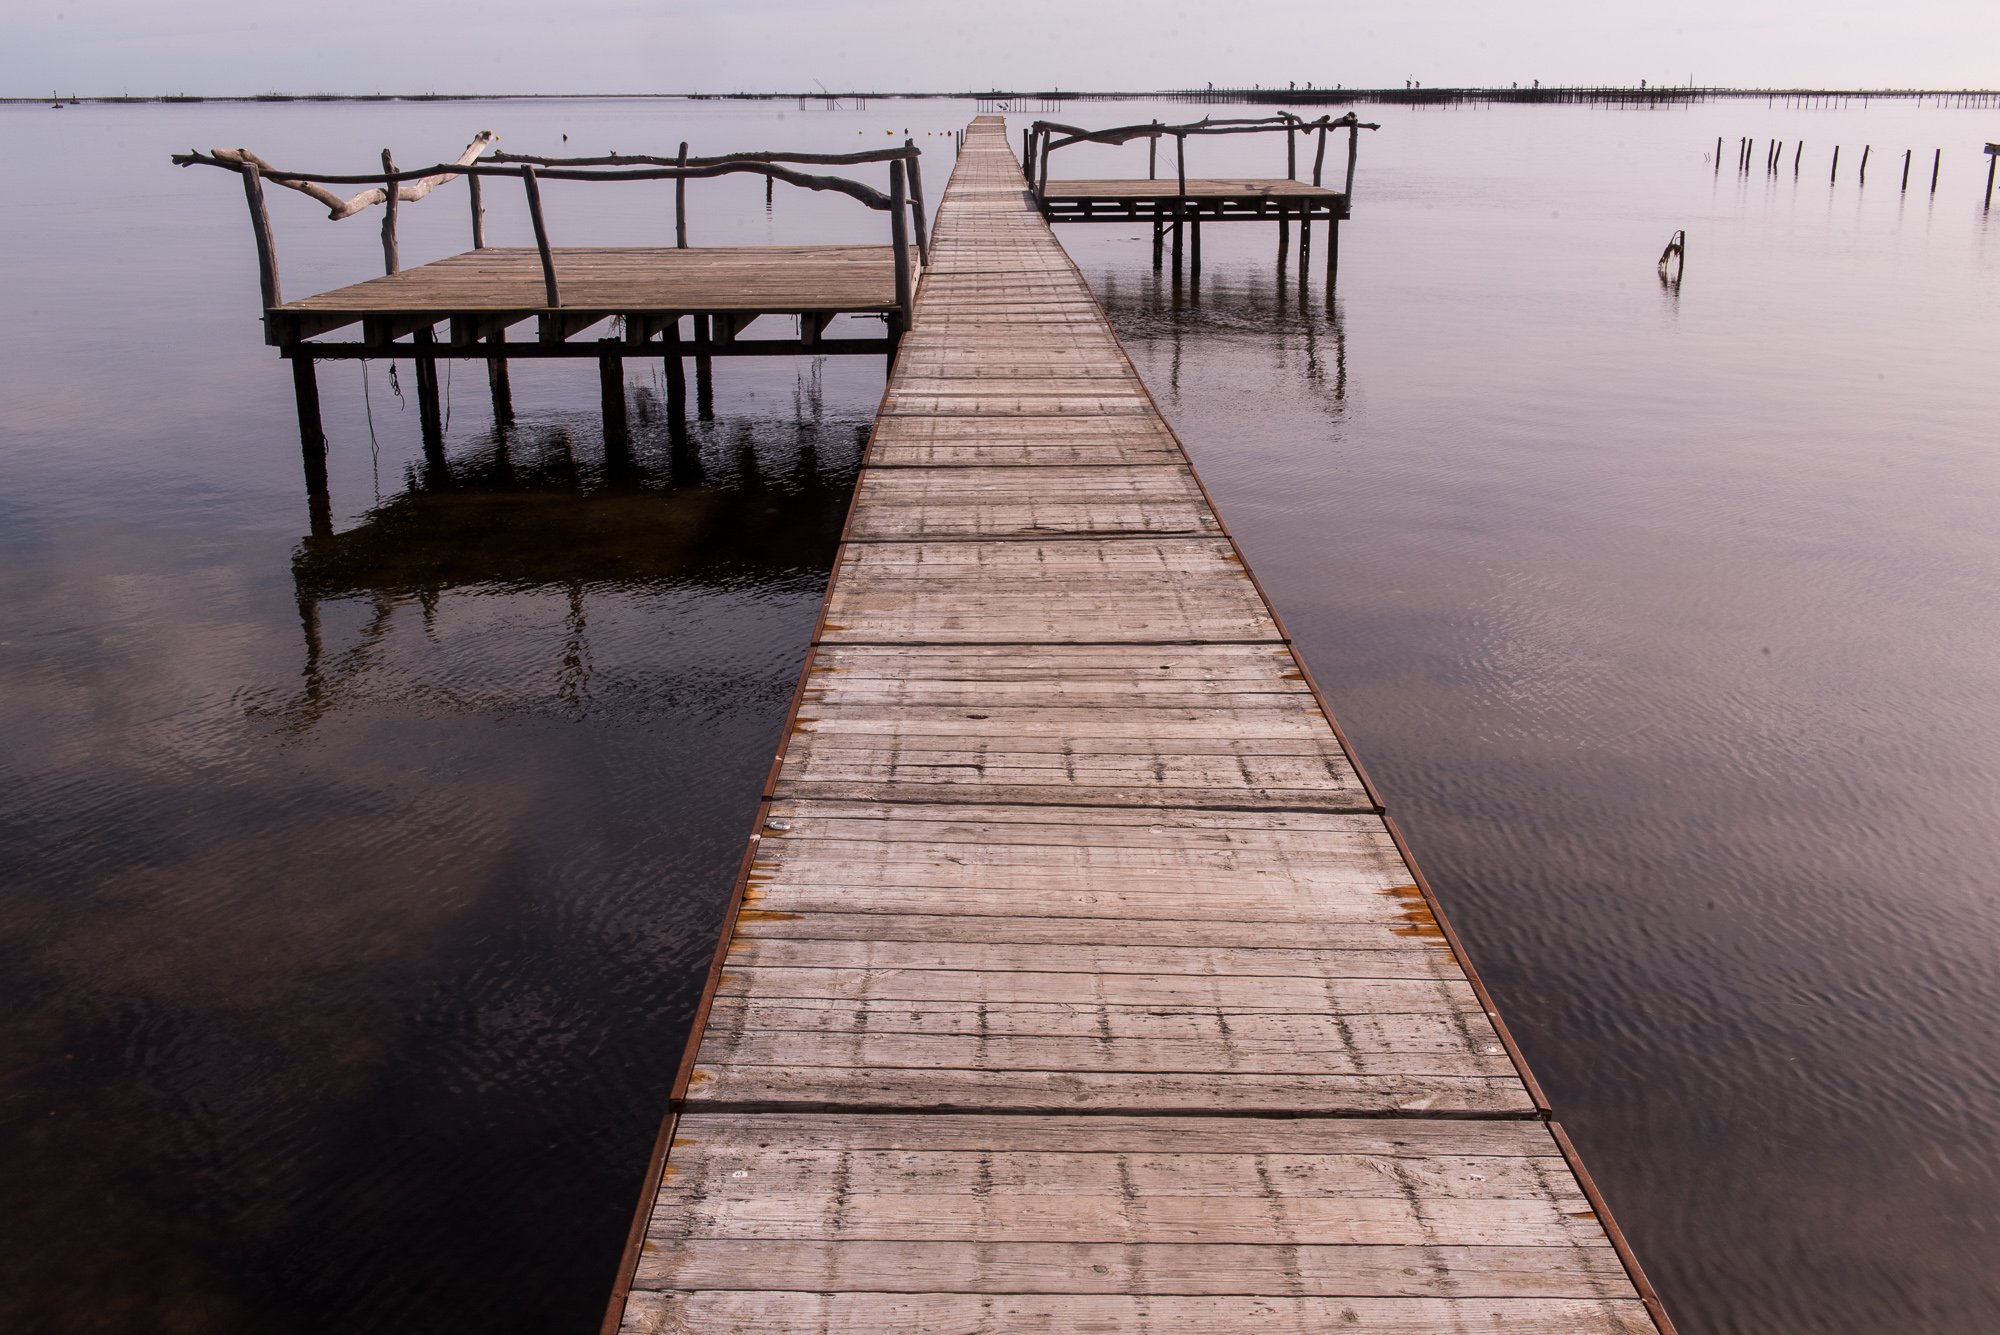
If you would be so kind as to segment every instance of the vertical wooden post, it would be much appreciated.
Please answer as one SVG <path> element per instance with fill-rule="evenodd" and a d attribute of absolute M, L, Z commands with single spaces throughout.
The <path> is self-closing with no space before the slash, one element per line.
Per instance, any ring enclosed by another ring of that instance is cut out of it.
<path fill-rule="evenodd" d="M 1322 186 L 1323 168 L 1326 147 L 1327 131 L 1326 117 L 1322 117 L 1318 134 L 1314 162 L 1312 184 Z"/>
<path fill-rule="evenodd" d="M 1310 203 L 1302 208 L 1301 219 L 1299 256 L 1300 268 L 1300 281 L 1304 281 L 1309 272 L 1311 227 L 1312 215 Z"/>
<path fill-rule="evenodd" d="M 1148 180 L 1157 179 L 1157 158 L 1158 134 L 1148 135 Z M 1159 122 L 1156 118 L 1152 125 L 1158 126 Z"/>
<path fill-rule="evenodd" d="M 1837 181 L 1837 171 L 1840 148 L 1837 144 L 1833 154 L 1830 175 L 1830 184 Z"/>
<path fill-rule="evenodd" d="M 504 358 L 488 358 L 486 363 L 495 424 L 502 427 L 511 425 L 514 421 L 508 365 Z M 487 336 L 488 343 L 497 345 L 505 342 L 505 331 L 497 331 Z"/>
<path fill-rule="evenodd" d="M 1899 190 L 1903 192 L 1907 192 L 1908 179 L 1913 156 L 1913 150 L 1906 150 Z"/>
<path fill-rule="evenodd" d="M 706 421 L 713 418 L 713 394 L 712 357 L 698 353 L 695 359 L 698 419 Z M 705 347 L 710 343 L 712 334 L 712 322 L 709 314 L 697 314 L 692 319 L 693 334 L 698 346 Z"/>
<path fill-rule="evenodd" d="M 1048 161 L 1050 150 L 1050 132 L 1044 129 L 1040 134 L 1040 143 L 1035 191 L 1038 203 L 1045 199 L 1048 176 Z"/>
<path fill-rule="evenodd" d="M 441 397 L 434 354 L 435 332 L 431 327 L 416 330 L 414 339 L 417 349 L 413 356 L 417 382 L 421 427 L 427 461 L 442 467 L 444 439 Z"/>
<path fill-rule="evenodd" d="M 1358 138 L 1359 128 L 1358 124 L 1349 126 L 1349 143 L 1343 194 L 1342 209 L 1348 208 L 1352 198 L 1358 148 Z"/>
<path fill-rule="evenodd" d="M 472 244 L 474 249 L 482 249 L 485 245 L 483 219 L 484 221 L 483 190 L 480 175 L 468 172 L 467 176 L 469 187 L 472 233 Z"/>
<path fill-rule="evenodd" d="M 686 248 L 688 244 L 686 217 L 686 177 L 677 177 L 675 184 L 675 208 L 676 242 L 677 248 Z M 685 171 L 688 157 L 688 145 L 686 141 L 681 141 L 676 165 L 679 170 Z"/>
<path fill-rule="evenodd" d="M 1799 173 L 1803 150 L 1803 140 L 1797 142 L 1795 153 L 1794 170 L 1795 180 Z"/>
<path fill-rule="evenodd" d="M 1026 126 L 1022 130 L 1022 144 L 1021 163 L 1024 180 L 1032 184 L 1033 178 L 1032 130 Z"/>
<path fill-rule="evenodd" d="M 912 139 L 906 137 L 905 146 L 913 154 L 908 161 L 912 212 L 915 228 L 915 236 L 920 263 L 928 266 L 928 224 L 920 174 L 919 153 Z"/>
<path fill-rule="evenodd" d="M 663 332 L 663 341 L 667 349 L 665 357 L 665 373 L 670 420 L 675 423 L 684 421 L 686 414 L 686 384 L 684 359 L 680 351 L 680 316 L 674 315 Z"/>
<path fill-rule="evenodd" d="M 1865 185 L 1865 175 L 1869 157 L 1873 145 L 1864 145 L 1864 153 L 1858 169 L 1858 184 Z"/>
<path fill-rule="evenodd" d="M 1152 255 L 1153 267 L 1156 271 L 1162 268 L 1165 237 L 1165 224 L 1156 213 L 1152 223 Z"/>
<path fill-rule="evenodd" d="M 1990 145 L 1987 150 L 1989 158 L 1989 169 L 1986 187 L 1985 206 L 1990 208 L 1995 181 L 1995 173 L 1996 167 L 2000 167 L 2000 152 Z"/>
<path fill-rule="evenodd" d="M 896 310 L 889 324 L 892 365 L 894 358 L 894 349 L 903 333 L 910 327 L 911 287 L 908 248 L 904 162 L 898 159 L 890 162 L 891 234 L 894 269 L 894 287 Z"/>
<path fill-rule="evenodd" d="M 1934 150 L 1934 161 L 1930 189 L 1932 195 L 1936 192 L 1941 164 L 1941 148 Z"/>
<path fill-rule="evenodd" d="M 521 169 L 534 233 L 545 280 L 545 293 L 548 306 L 553 309 L 560 308 L 560 293 L 546 228 L 538 182 L 532 165 L 524 163 Z"/>
<path fill-rule="evenodd" d="M 623 375 L 623 357 L 607 352 L 599 357 L 600 389 L 605 443 L 608 456 L 626 451 L 629 447 L 630 439 Z"/>
<path fill-rule="evenodd" d="M 1723 136 L 1718 136 L 1715 152 L 1715 174 L 1719 176 L 1720 156 L 1723 144 Z"/>
<path fill-rule="evenodd" d="M 1335 215 L 1330 221 L 1328 236 L 1328 250 L 1326 276 L 1326 288 L 1329 299 L 1333 295 L 1336 285 L 1339 257 L 1339 216 Z"/>
<path fill-rule="evenodd" d="M 1201 265 L 1201 220 L 1198 212 L 1193 215 L 1190 221 L 1190 258 L 1192 270 L 1198 273 Z"/>
<path fill-rule="evenodd" d="M 1278 203 L 1278 248 L 1280 265 L 1284 263 L 1290 249 L 1290 210 L 1282 200 Z"/>
<path fill-rule="evenodd" d="M 1296 145 L 1296 129 L 1288 122 L 1286 126 L 1287 166 L 1288 179 L 1297 180 Z"/>
<path fill-rule="evenodd" d="M 310 356 L 301 355 L 291 358 L 300 435 L 303 467 L 307 489 L 310 531 L 315 538 L 331 534 L 330 498 L 327 465 L 327 444 L 324 432 L 314 364 Z"/>
<path fill-rule="evenodd" d="M 251 218 L 259 267 L 259 277 L 267 343 L 277 343 L 277 336 L 268 313 L 282 304 L 272 231 L 258 167 L 246 161 L 241 166 L 243 185 Z"/>
<path fill-rule="evenodd" d="M 385 202 L 381 233 L 385 267 L 385 273 L 393 275 L 399 271 L 397 228 L 400 188 L 394 180 L 385 181 Z M 396 169 L 390 149 L 382 150 L 381 159 L 385 175 L 393 176 Z"/>

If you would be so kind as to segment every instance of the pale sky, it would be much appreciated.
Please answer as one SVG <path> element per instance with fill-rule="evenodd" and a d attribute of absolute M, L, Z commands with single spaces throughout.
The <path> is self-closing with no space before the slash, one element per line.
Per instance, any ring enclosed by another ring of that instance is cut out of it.
<path fill-rule="evenodd" d="M 1146 90 L 1178 86 L 1307 83 L 1375 86 L 1583 82 L 1846 87 L 1993 87 L 2000 84 L 2000 0 L 1651 0 L 1376 0 L 1338 5 L 1327 0 L 931 0 L 215 0 L 5 0 L 0 26 L 0 95 L 309 92 L 559 93 L 797 91 L 819 81 L 836 90 L 931 91 L 1031 88 Z"/>

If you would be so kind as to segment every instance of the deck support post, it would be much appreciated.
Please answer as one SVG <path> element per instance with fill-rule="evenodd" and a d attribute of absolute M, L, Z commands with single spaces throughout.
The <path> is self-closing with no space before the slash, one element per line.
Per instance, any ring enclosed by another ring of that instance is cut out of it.
<path fill-rule="evenodd" d="M 686 416 L 687 392 L 684 359 L 679 350 L 681 342 L 679 316 L 674 316 L 663 330 L 663 341 L 668 349 L 664 362 L 668 409 L 671 422 L 678 424 L 684 422 Z"/>
<path fill-rule="evenodd" d="M 291 359 L 309 513 L 309 529 L 313 537 L 328 537 L 332 532 L 326 443 L 314 363 L 309 356 L 296 356 Z"/>
<path fill-rule="evenodd" d="M 1152 258 L 1153 268 L 1157 271 L 1162 268 L 1165 237 L 1165 223 L 1156 216 L 1152 224 Z"/>
<path fill-rule="evenodd" d="M 1290 241 L 1290 211 L 1281 201 L 1278 207 L 1278 248 L 1281 265 L 1289 249 Z"/>
<path fill-rule="evenodd" d="M 707 421 L 713 418 L 713 391 L 712 358 L 698 354 L 695 359 L 697 416 L 699 420 Z M 706 313 L 693 316 L 693 337 L 698 347 L 705 347 L 709 344 L 711 335 L 711 319 Z"/>
<path fill-rule="evenodd" d="M 416 374 L 421 426 L 426 462 L 441 468 L 444 462 L 444 434 L 441 398 L 437 374 L 437 360 L 429 350 L 435 343 L 435 332 L 427 327 L 417 331 L 414 337 L 418 350 L 413 359 Z"/>
<path fill-rule="evenodd" d="M 487 371 L 495 424 L 500 427 L 511 426 L 514 421 L 510 379 L 507 361 L 503 358 L 494 357 L 487 360 Z M 488 336 L 486 342 L 497 344 L 505 342 L 504 333 L 497 332 Z"/>
<path fill-rule="evenodd" d="M 1336 285 L 1339 260 L 1339 235 L 1340 219 L 1337 214 L 1329 220 L 1326 278 L 1326 290 L 1329 298 L 1333 295 Z"/>
<path fill-rule="evenodd" d="M 629 452 L 630 439 L 623 371 L 623 358 L 615 354 L 604 354 L 599 357 L 599 373 L 605 445 L 608 459 Z"/>
<path fill-rule="evenodd" d="M 1312 211 L 1309 204 L 1302 209 L 1299 248 L 1299 275 L 1302 282 L 1306 279 L 1310 268 L 1310 253 L 1312 229 Z"/>
<path fill-rule="evenodd" d="M 1201 266 L 1201 225 L 1198 213 L 1190 219 L 1190 266 L 1193 271 L 1198 272 Z"/>

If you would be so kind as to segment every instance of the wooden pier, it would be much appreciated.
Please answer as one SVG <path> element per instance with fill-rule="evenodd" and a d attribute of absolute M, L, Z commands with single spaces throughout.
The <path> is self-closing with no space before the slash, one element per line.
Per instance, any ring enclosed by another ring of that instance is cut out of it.
<path fill-rule="evenodd" d="M 1154 267 L 1159 270 L 1169 247 L 1176 274 L 1182 269 L 1185 235 L 1193 269 L 1200 270 L 1202 222 L 1276 221 L 1280 264 L 1289 251 L 1292 225 L 1297 224 L 1301 276 L 1310 264 L 1313 225 L 1324 221 L 1326 236 L 1324 271 L 1329 293 L 1337 281 L 1340 222 L 1350 216 L 1360 129 L 1379 129 L 1352 114 L 1307 121 L 1289 112 L 1269 117 L 1201 121 L 1180 125 L 1153 123 L 1094 130 L 1038 120 L 1023 133 L 1024 168 L 1043 216 L 1052 223 L 1151 223 Z M 1287 176 L 1283 178 L 1201 178 L 1188 175 L 1187 142 L 1190 137 L 1279 133 L 1285 136 Z M 1147 178 L 1065 179 L 1050 176 L 1050 157 L 1055 151 L 1081 144 L 1119 145 L 1141 140 L 1148 144 Z M 1342 189 L 1323 184 L 1328 133 L 1347 130 L 1345 175 Z M 1173 175 L 1162 177 L 1159 150 L 1161 140 L 1173 141 Z M 1309 181 L 1300 179 L 1299 149 L 1302 141 L 1313 149 Z"/>
<path fill-rule="evenodd" d="M 843 542 L 606 1319 L 606 1331 L 1444 1331 L 1551 1335 L 1672 1329 L 1271 609 L 1084 281 L 1041 217 L 997 116 L 970 126 L 868 452 Z"/>
<path fill-rule="evenodd" d="M 893 353 L 908 323 L 914 285 L 928 251 L 927 216 L 916 144 L 845 154 L 746 152 L 710 157 L 633 155 L 562 158 L 488 152 L 498 137 L 482 130 L 456 161 L 400 172 L 385 149 L 380 173 L 338 175 L 282 169 L 244 148 L 174 154 L 174 163 L 222 168 L 240 176 L 255 239 L 266 341 L 291 362 L 312 534 L 321 539 L 332 533 L 327 452 L 315 366 L 317 362 L 407 358 L 413 363 L 427 467 L 444 470 L 444 418 L 436 368 L 440 360 L 467 359 L 485 363 L 496 424 L 514 420 L 508 362 L 525 358 L 589 358 L 597 361 L 607 452 L 621 454 L 629 444 L 623 362 L 630 357 L 660 357 L 664 363 L 668 412 L 676 422 L 687 415 L 686 362 L 695 362 L 698 415 L 709 416 L 714 357 Z M 789 186 L 840 193 L 888 216 L 888 245 L 692 247 L 685 200 L 689 181 L 751 173 Z M 285 301 L 265 182 L 309 195 L 340 221 L 380 208 L 384 275 L 297 300 Z M 566 247 L 555 245 L 540 189 L 546 181 L 674 182 L 673 246 Z M 406 270 L 401 267 L 398 211 L 461 177 L 466 181 L 472 249 Z M 485 181 L 521 185 L 535 247 L 487 247 Z M 887 193 L 858 180 L 797 170 L 800 165 L 879 164 L 888 168 Z M 884 322 L 880 338 L 828 333 L 842 316 Z M 743 336 L 765 317 L 793 324 L 789 334 Z M 334 185 L 367 187 L 347 200 L 326 188 Z M 513 330 L 532 321 L 533 338 L 514 338 Z M 359 338 L 325 337 L 358 328 Z"/>

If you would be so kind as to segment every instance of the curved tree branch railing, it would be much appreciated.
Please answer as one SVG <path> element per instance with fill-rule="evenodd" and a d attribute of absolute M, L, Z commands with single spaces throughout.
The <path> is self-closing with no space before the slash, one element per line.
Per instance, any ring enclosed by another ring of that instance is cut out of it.
<path fill-rule="evenodd" d="M 890 212 L 898 304 L 906 320 L 909 305 L 908 222 L 913 214 L 920 261 L 928 262 L 928 234 L 919 167 L 920 150 L 907 138 L 903 147 L 848 154 L 744 153 L 702 158 L 688 157 L 684 143 L 677 158 L 633 155 L 563 158 L 492 153 L 484 163 L 478 160 L 498 137 L 482 130 L 455 162 L 398 171 L 385 150 L 383 172 L 356 174 L 332 174 L 283 170 L 244 147 L 172 155 L 176 166 L 205 165 L 241 174 L 255 234 L 265 310 L 282 304 L 271 228 L 262 188 L 264 180 L 303 193 L 329 207 L 329 217 L 338 221 L 384 204 L 383 238 L 387 272 L 397 272 L 395 229 L 398 203 L 420 201 L 440 184 L 460 175 L 469 179 L 473 248 L 485 248 L 481 180 L 494 176 L 522 181 L 552 309 L 562 304 L 540 196 L 540 180 L 607 181 L 676 181 L 676 245 L 686 248 L 685 181 L 737 174 L 759 175 L 806 189 L 842 193 L 871 209 Z M 803 173 L 781 164 L 856 164 L 887 161 L 891 185 L 887 194 L 865 183 L 844 177 Z M 344 200 L 324 186 L 359 185 L 370 187 Z"/>
<path fill-rule="evenodd" d="M 1186 190 L 1185 142 L 1191 136 L 1281 132 L 1287 135 L 1288 176 L 1297 179 L 1296 135 L 1318 134 L 1311 184 L 1321 185 L 1328 131 L 1345 128 L 1350 132 L 1344 192 L 1351 198 L 1359 129 L 1379 130 L 1378 124 L 1361 122 L 1353 112 L 1337 117 L 1323 116 L 1309 121 L 1289 111 L 1266 117 L 1226 119 L 1208 118 L 1180 125 L 1167 125 L 1157 122 L 1094 130 L 1048 121 L 1037 121 L 1024 132 L 1024 171 L 1039 200 L 1045 197 L 1048 184 L 1048 156 L 1054 150 L 1082 143 L 1123 144 L 1140 138 L 1149 139 L 1149 180 L 1157 177 L 1157 141 L 1170 136 L 1175 140 L 1177 180 L 1182 195 Z"/>

